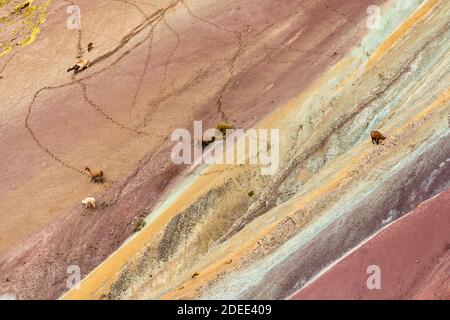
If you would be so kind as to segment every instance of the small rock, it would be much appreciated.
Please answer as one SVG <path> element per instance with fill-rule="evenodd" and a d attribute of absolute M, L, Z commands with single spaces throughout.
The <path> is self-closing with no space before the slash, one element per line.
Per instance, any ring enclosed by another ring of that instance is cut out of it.
<path fill-rule="evenodd" d="M 143 218 L 138 218 L 134 220 L 133 225 L 134 223 L 134 227 L 133 231 L 135 232 L 138 232 L 142 230 L 145 226 L 146 223 Z"/>

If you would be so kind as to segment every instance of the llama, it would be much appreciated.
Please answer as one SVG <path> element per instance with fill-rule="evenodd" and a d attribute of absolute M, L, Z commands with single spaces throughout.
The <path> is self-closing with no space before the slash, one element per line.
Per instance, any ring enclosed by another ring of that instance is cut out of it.
<path fill-rule="evenodd" d="M 85 58 L 81 58 L 76 62 L 77 63 L 67 70 L 67 72 L 74 71 L 74 74 L 76 74 L 86 69 L 91 66 L 91 62 L 89 59 Z"/>
<path fill-rule="evenodd" d="M 371 134 L 372 143 L 378 145 L 380 142 L 381 141 L 386 139 L 386 137 L 378 131 L 372 131 Z"/>
<path fill-rule="evenodd" d="M 92 207 L 94 210 L 96 207 L 96 202 L 95 198 L 91 197 L 88 197 L 81 201 L 82 203 L 83 204 L 84 204 L 86 209 Z"/>
<path fill-rule="evenodd" d="M 85 167 L 85 171 L 87 171 L 91 177 L 91 182 L 98 183 L 103 183 L 103 178 L 104 174 L 102 170 L 98 171 L 92 171 L 89 167 Z"/>

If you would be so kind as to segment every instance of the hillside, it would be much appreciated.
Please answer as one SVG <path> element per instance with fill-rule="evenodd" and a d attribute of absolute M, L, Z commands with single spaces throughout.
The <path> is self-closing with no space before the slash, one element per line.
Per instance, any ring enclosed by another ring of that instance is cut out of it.
<path fill-rule="evenodd" d="M 2 28 L 0 54 L 0 143 L 2 147 L 0 197 L 0 294 L 39 299 L 151 299 L 248 298 L 329 297 L 335 290 L 325 281 L 345 268 L 368 262 L 376 253 L 340 259 L 383 228 L 392 241 L 406 231 L 389 231 L 402 216 L 421 215 L 432 228 L 449 225 L 449 210 L 437 213 L 415 207 L 435 196 L 447 207 L 450 184 L 450 96 L 448 75 L 450 70 L 450 2 L 442 0 L 386 1 L 290 0 L 276 1 L 226 0 L 90 1 L 34 0 L 17 14 L 15 7 L 25 1 L 3 0 L 0 5 L 1 26 L 24 27 L 17 35 Z M 270 147 L 280 157 L 275 174 L 263 175 L 263 164 L 175 164 L 172 155 L 175 142 L 170 138 L 176 129 L 194 130 L 194 121 L 202 121 L 203 129 L 230 122 L 235 128 L 279 130 L 279 144 Z M 432 292 L 443 288 L 450 234 L 443 232 L 429 243 L 423 241 L 417 254 L 433 251 L 419 277 L 406 281 L 402 290 L 386 290 L 376 298 L 449 298 Z M 83 280 L 80 289 L 67 288 L 67 267 L 79 266 Z M 76 74 L 66 72 L 80 56 L 91 59 L 90 67 Z M 92 183 L 84 168 L 88 167 L 105 171 L 105 183 Z M 69 29 L 70 5 L 80 8 L 80 28 Z M 368 6 L 378 6 L 382 14 L 379 26 L 371 27 Z M 370 131 L 381 131 L 387 138 L 378 145 L 371 142 Z M 80 200 L 95 196 L 97 209 L 85 209 Z M 137 217 L 146 221 L 144 229 L 134 232 Z M 372 298 L 371 294 L 359 291 L 347 298 Z M 441 266 L 433 259 L 443 259 Z"/>

